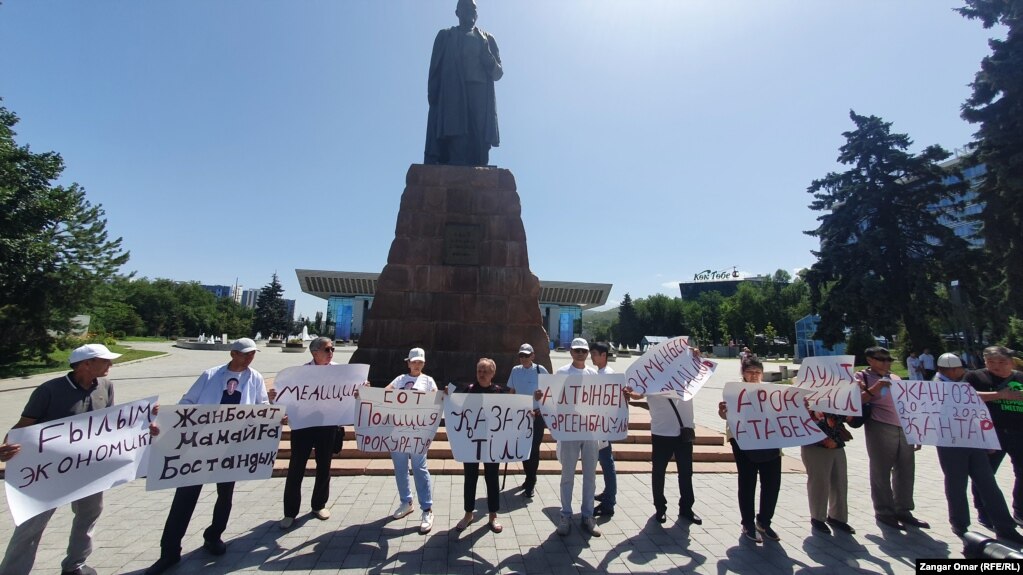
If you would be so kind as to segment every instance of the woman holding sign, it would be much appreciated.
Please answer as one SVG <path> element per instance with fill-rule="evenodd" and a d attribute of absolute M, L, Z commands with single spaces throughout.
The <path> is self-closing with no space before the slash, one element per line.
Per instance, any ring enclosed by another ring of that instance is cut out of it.
<path fill-rule="evenodd" d="M 408 476 L 410 460 L 412 465 L 412 471 L 421 508 L 423 513 L 419 532 L 425 534 L 431 530 L 434 518 L 432 510 L 432 489 L 431 478 L 427 465 L 427 454 L 415 454 L 392 452 L 391 456 L 395 471 L 395 478 L 400 501 L 399 506 L 393 514 L 393 519 L 400 519 L 413 512 L 412 497 Z M 433 378 L 422 373 L 425 363 L 425 351 L 421 348 L 413 348 L 405 360 L 409 369 L 409 373 L 395 378 L 386 388 L 395 390 L 435 392 L 438 388 Z"/>
<path fill-rule="evenodd" d="M 761 534 L 774 541 L 779 541 L 781 537 L 770 527 L 780 492 L 781 482 L 781 449 L 766 449 L 742 450 L 732 436 L 730 429 L 726 428 L 726 437 L 731 445 L 737 469 L 738 481 L 738 497 L 743 535 L 748 539 L 757 543 L 762 543 Z M 761 383 L 763 374 L 763 365 L 754 355 L 743 360 L 741 365 L 743 381 L 747 383 Z M 760 513 L 756 515 L 754 503 L 758 474 L 761 483 L 760 506 Z M 727 419 L 726 403 L 722 400 L 719 404 L 719 416 L 723 419 Z"/>
<path fill-rule="evenodd" d="M 489 528 L 493 533 L 502 533 L 503 527 L 497 520 L 500 498 L 499 475 L 500 463 L 483 463 L 485 480 L 487 488 L 487 500 L 489 515 Z M 464 505 L 465 515 L 456 525 L 456 530 L 460 532 L 465 530 L 474 520 L 475 504 L 479 472 L 479 462 L 463 463 L 464 469 Z M 481 358 L 478 362 L 476 368 L 477 382 L 462 391 L 469 393 L 508 393 L 508 388 L 496 384 L 492 381 L 496 373 L 496 363 L 491 358 Z"/>

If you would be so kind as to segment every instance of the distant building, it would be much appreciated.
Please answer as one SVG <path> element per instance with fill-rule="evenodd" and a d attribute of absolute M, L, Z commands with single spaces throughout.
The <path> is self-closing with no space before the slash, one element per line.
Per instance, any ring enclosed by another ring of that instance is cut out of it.
<path fill-rule="evenodd" d="M 295 269 L 302 292 L 327 300 L 327 310 L 326 319 L 328 332 L 332 330 L 336 339 L 358 339 L 361 335 L 364 318 L 371 308 L 376 289 L 378 273 L 328 271 Z M 603 306 L 607 301 L 612 284 L 547 281 L 540 281 L 539 306 L 543 324 L 553 345 L 564 347 L 581 331 L 582 310 Z"/>
<path fill-rule="evenodd" d="M 201 284 L 200 287 L 212 293 L 219 298 L 231 298 L 233 289 L 232 286 L 218 285 L 211 285 Z"/>
<path fill-rule="evenodd" d="M 255 309 L 261 289 L 257 289 L 249 289 L 242 291 L 239 303 L 244 307 L 250 309 Z"/>
<path fill-rule="evenodd" d="M 682 300 L 690 301 L 697 299 L 699 295 L 706 292 L 717 291 L 724 297 L 728 297 L 736 293 L 740 284 L 744 282 L 756 282 L 760 283 L 771 281 L 771 277 L 763 276 L 744 276 L 734 268 L 719 271 L 705 270 L 695 273 L 692 281 L 679 283 Z"/>
<path fill-rule="evenodd" d="M 962 207 L 950 215 L 939 215 L 939 222 L 952 230 L 955 235 L 964 239 L 973 247 L 978 248 L 984 246 L 984 240 L 980 235 L 981 223 L 977 219 L 984 207 L 984 203 L 979 200 L 977 189 L 981 183 L 986 172 L 986 166 L 981 164 L 960 169 L 970 188 L 956 198 L 943 200 L 936 206 L 932 206 L 931 210 L 946 209 L 954 203 L 959 203 Z M 963 162 L 964 158 L 958 157 L 942 165 L 946 168 L 954 167 Z M 949 177 L 943 181 L 947 186 L 959 182 L 958 178 Z"/>
<path fill-rule="evenodd" d="M 294 323 L 295 319 L 295 312 L 296 300 L 292 299 L 284 299 L 285 304 L 287 309 L 287 314 L 289 323 Z"/>

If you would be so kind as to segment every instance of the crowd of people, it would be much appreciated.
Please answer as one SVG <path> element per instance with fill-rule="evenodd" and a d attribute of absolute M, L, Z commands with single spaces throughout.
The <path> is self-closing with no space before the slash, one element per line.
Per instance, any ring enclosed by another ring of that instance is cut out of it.
<path fill-rule="evenodd" d="M 862 427 L 869 461 L 870 493 L 876 520 L 882 525 L 899 530 L 930 527 L 912 513 L 916 446 L 907 443 L 890 389 L 893 380 L 891 352 L 881 346 L 866 349 L 867 368 L 854 373 L 864 407 L 862 418 L 813 411 L 809 413 L 826 438 L 802 449 L 811 531 L 828 534 L 833 530 L 855 534 L 848 522 L 846 443 L 853 438 L 850 430 Z M 982 351 L 984 367 L 967 371 L 964 359 L 949 352 L 928 363 L 922 356 L 908 358 L 924 372 L 933 364 L 935 382 L 968 382 L 988 408 L 1002 449 L 994 452 L 970 447 L 938 447 L 938 458 L 944 474 L 950 526 L 955 534 L 963 537 L 971 524 L 967 488 L 970 480 L 979 522 L 1009 544 L 1023 547 L 1023 537 L 1016 529 L 1023 521 L 1023 373 L 1015 369 L 1012 350 L 993 345 Z M 678 519 L 699 526 L 704 520 L 694 512 L 695 497 L 692 480 L 695 427 L 692 402 L 670 395 L 647 395 L 624 385 L 622 395 L 634 400 L 647 399 L 651 422 L 652 498 L 656 522 L 666 523 L 668 506 L 664 491 L 667 466 L 675 458 L 679 490 Z M 69 374 L 41 384 L 32 394 L 15 429 L 114 406 L 114 388 L 107 375 L 117 354 L 98 344 L 88 344 L 71 352 Z M 516 393 L 533 397 L 533 440 L 531 456 L 522 463 L 525 474 L 521 495 L 530 500 L 535 494 L 540 447 L 545 427 L 539 408 L 539 376 L 548 371 L 536 363 L 532 345 L 523 343 L 506 386 L 493 382 L 497 366 L 489 357 L 478 360 L 475 383 L 442 390 L 424 371 L 427 353 L 419 347 L 411 350 L 405 360 L 409 370 L 389 383 L 388 389 L 475 393 Z M 602 535 L 594 517 L 614 515 L 618 495 L 612 444 L 595 440 L 558 441 L 557 456 L 562 463 L 560 487 L 561 515 L 555 531 L 564 537 L 572 530 L 576 463 L 582 460 L 581 528 L 595 538 Z M 742 536 L 756 543 L 781 538 L 771 526 L 782 482 L 781 449 L 742 449 L 726 426 L 726 437 L 734 456 L 738 482 L 737 496 Z M 284 489 L 282 529 L 292 529 L 301 506 L 301 486 L 308 460 L 315 453 L 316 468 L 310 514 L 321 520 L 329 519 L 330 459 L 341 450 L 344 429 L 336 425 L 291 430 L 292 454 Z M 232 343 L 229 362 L 203 372 L 180 400 L 181 404 L 270 404 L 276 393 L 251 366 L 258 349 L 254 341 L 244 338 Z M 414 511 L 409 475 L 413 477 L 422 514 L 419 532 L 430 533 L 434 522 L 431 475 L 426 454 L 391 453 L 399 504 L 392 517 L 399 520 Z M 176 488 L 162 534 L 160 558 L 144 572 L 153 575 L 165 572 L 181 561 L 181 545 L 203 485 Z M 92 550 L 92 535 L 102 510 L 102 492 L 75 501 L 67 554 L 61 566 L 64 574 L 96 574 L 85 562 Z M 0 567 L 0 575 L 30 574 L 42 534 L 54 510 L 49 510 L 17 525 Z M 559 374 L 599 375 L 615 373 L 607 364 L 610 346 L 577 338 L 570 343 L 571 362 L 555 371 Z M 214 555 L 224 555 L 228 546 L 222 539 L 231 514 L 234 482 L 218 483 L 212 521 L 203 534 L 205 550 Z M 489 531 L 502 533 L 498 463 L 483 463 Z M 464 463 L 464 512 L 454 529 L 463 532 L 475 519 L 479 463 Z M 1017 477 L 1009 507 L 993 476 L 1007 454 Z M 333 365 L 334 342 L 326 337 L 310 341 L 311 365 Z M 753 353 L 744 353 L 740 363 L 743 382 L 761 384 L 764 367 Z M 5 440 L 0 447 L 0 461 L 9 461 L 21 448 Z M 600 462 L 605 490 L 596 494 L 596 467 Z M 727 404 L 719 403 L 718 415 L 727 419 Z"/>

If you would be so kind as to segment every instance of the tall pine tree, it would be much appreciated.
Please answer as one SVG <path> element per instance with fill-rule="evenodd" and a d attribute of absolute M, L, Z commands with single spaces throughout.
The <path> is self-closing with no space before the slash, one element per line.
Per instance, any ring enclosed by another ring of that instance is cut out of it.
<path fill-rule="evenodd" d="M 818 217 L 819 228 L 805 233 L 820 238 L 819 258 L 806 275 L 813 305 L 822 319 L 816 336 L 830 346 L 845 339 L 845 328 L 862 328 L 893 338 L 902 322 L 912 345 L 935 347 L 929 318 L 945 309 L 934 287 L 950 278 L 950 270 L 965 257 L 966 243 L 938 221 L 944 211 L 958 206 L 953 201 L 963 184 L 945 185 L 942 180 L 949 175 L 938 163 L 950 157 L 940 146 L 930 146 L 917 155 L 906 152 L 912 143 L 906 134 L 891 133 L 891 124 L 875 116 L 863 116 L 849 112 L 856 129 L 842 134 L 848 141 L 842 146 L 837 160 L 851 168 L 843 173 L 831 173 L 813 182 L 807 191 L 815 197 L 809 208 L 824 213 Z"/>
<path fill-rule="evenodd" d="M 966 5 L 958 11 L 967 18 L 980 20 L 986 29 L 999 24 L 1007 27 L 1006 39 L 990 39 L 991 54 L 984 58 L 972 85 L 973 93 L 963 106 L 962 117 L 968 121 L 979 125 L 975 145 L 977 161 L 986 165 L 986 173 L 978 190 L 979 197 L 986 205 L 980 216 L 987 255 L 985 264 L 998 272 L 994 276 L 996 299 L 1017 317 L 1023 317 L 1023 196 L 1023 0 L 965 0 Z"/>
<path fill-rule="evenodd" d="M 253 322 L 253 330 L 261 333 L 265 336 L 278 335 L 287 336 L 292 326 L 287 311 L 287 306 L 282 297 L 284 291 L 276 273 L 273 273 L 271 282 L 261 289 L 257 301 Z"/>

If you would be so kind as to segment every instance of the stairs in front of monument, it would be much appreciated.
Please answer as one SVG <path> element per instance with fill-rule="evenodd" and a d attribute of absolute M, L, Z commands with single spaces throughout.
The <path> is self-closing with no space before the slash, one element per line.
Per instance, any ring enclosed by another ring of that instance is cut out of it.
<path fill-rule="evenodd" d="M 613 444 L 617 473 L 628 474 L 651 473 L 651 441 L 649 413 L 643 402 L 630 405 L 629 436 L 624 440 Z M 357 450 L 353 426 L 346 426 L 346 436 L 342 452 L 332 459 L 331 472 L 332 476 L 393 475 L 393 468 L 389 453 L 368 453 Z M 697 426 L 693 457 L 695 473 L 735 473 L 734 457 L 723 434 L 702 426 Z M 442 425 L 438 431 L 428 453 L 430 473 L 441 475 L 462 475 L 464 466 L 453 458 L 446 431 Z M 556 458 L 556 443 L 547 429 L 541 448 L 539 474 L 561 474 L 561 464 Z M 285 429 L 274 468 L 274 476 L 286 476 L 291 452 L 290 430 Z M 783 472 L 803 472 L 801 462 L 787 457 L 783 459 Z M 522 464 L 512 463 L 507 466 L 507 474 L 523 474 Z M 315 475 L 315 461 L 311 457 L 306 467 L 306 476 Z M 669 474 L 676 472 L 673 461 L 668 467 Z"/>

